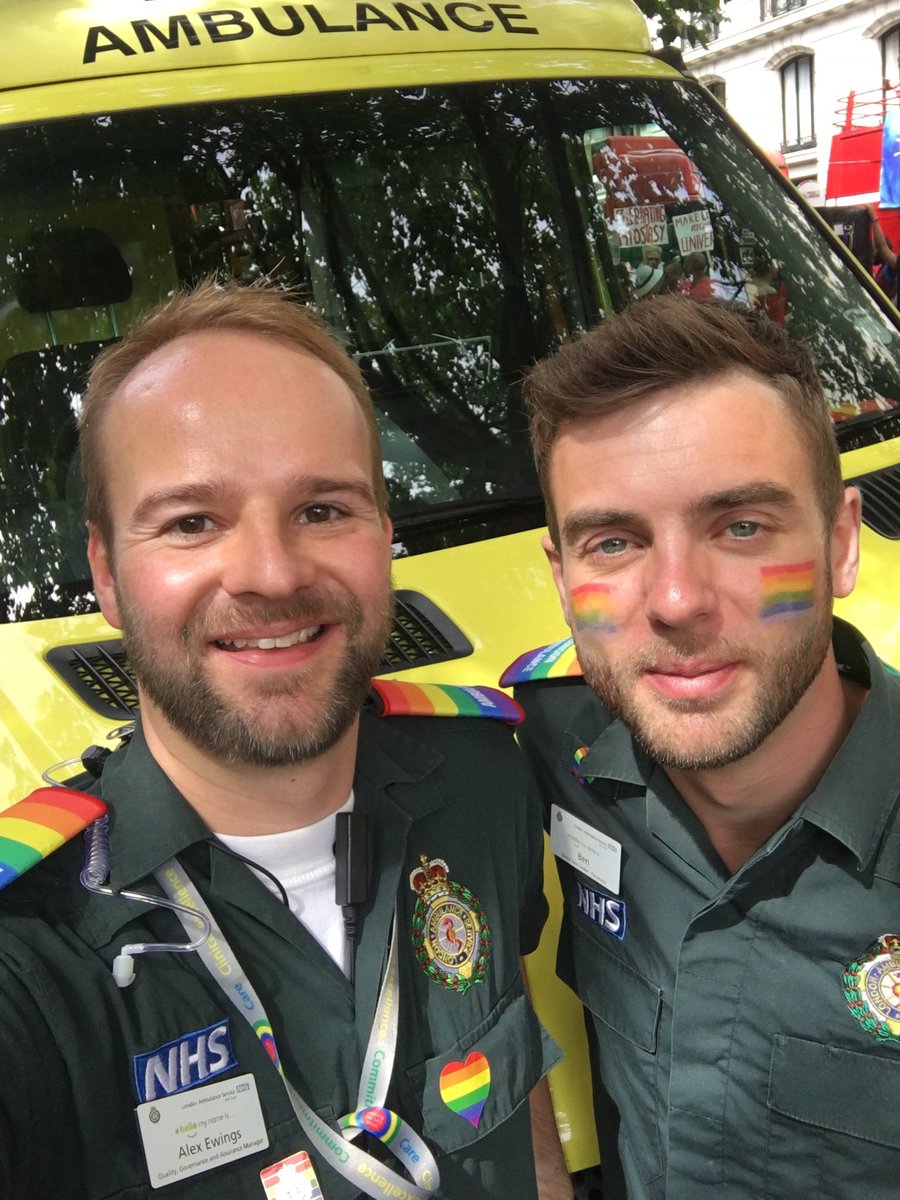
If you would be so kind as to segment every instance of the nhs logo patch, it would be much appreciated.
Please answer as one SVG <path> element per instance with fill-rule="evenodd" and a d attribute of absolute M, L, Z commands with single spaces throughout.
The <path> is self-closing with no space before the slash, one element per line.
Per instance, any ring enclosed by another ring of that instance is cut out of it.
<path fill-rule="evenodd" d="M 597 889 L 588 886 L 578 881 L 578 908 L 588 919 L 619 940 L 624 940 L 626 926 L 626 906 L 623 900 L 613 897 Z"/>
<path fill-rule="evenodd" d="M 148 1053 L 135 1056 L 133 1062 L 135 1089 L 140 1102 L 153 1101 L 188 1089 L 201 1084 L 237 1065 L 231 1042 L 227 1019 L 204 1029 L 187 1034 Z"/>

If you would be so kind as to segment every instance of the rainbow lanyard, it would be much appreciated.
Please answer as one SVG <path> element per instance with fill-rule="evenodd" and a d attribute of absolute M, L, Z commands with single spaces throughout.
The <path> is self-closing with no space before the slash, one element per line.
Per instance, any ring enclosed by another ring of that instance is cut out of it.
<path fill-rule="evenodd" d="M 357 1099 L 357 1108 L 339 1120 L 340 1136 L 323 1123 L 292 1086 L 283 1071 L 271 1023 L 260 1000 L 211 913 L 175 857 L 156 870 L 155 876 L 169 898 L 202 915 L 209 924 L 208 938 L 197 951 L 206 968 L 253 1029 L 281 1077 L 296 1116 L 332 1167 L 368 1196 L 396 1200 L 427 1200 L 440 1186 L 439 1170 L 432 1154 L 419 1135 L 396 1114 L 384 1106 L 394 1066 L 399 1017 L 399 981 L 396 907 L 392 924 L 390 952 L 364 1060 Z M 414 1186 L 351 1142 L 364 1129 L 385 1144 L 416 1182 Z M 203 925 L 199 918 L 180 912 L 176 913 L 190 936 Z"/>

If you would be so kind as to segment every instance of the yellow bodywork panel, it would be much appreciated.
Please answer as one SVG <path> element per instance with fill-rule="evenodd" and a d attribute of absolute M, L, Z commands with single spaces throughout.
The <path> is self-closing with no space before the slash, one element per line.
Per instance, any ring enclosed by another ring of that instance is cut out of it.
<path fill-rule="evenodd" d="M 337 79 L 334 86 L 344 89 L 365 85 L 349 70 L 341 71 L 340 60 L 473 51 L 481 55 L 520 49 L 615 50 L 647 54 L 650 44 L 645 20 L 630 0 L 526 0 L 522 4 L 453 0 L 443 3 L 403 3 L 398 0 L 359 3 L 354 0 L 320 0 L 316 3 L 283 4 L 278 0 L 265 0 L 219 8 L 176 0 L 158 0 L 149 8 L 138 0 L 76 0 L 61 7 L 57 0 L 7 0 L 4 9 L 4 88 L 27 88 L 82 80 L 94 84 L 112 76 L 136 77 L 147 74 L 268 63 L 326 62 Z"/>

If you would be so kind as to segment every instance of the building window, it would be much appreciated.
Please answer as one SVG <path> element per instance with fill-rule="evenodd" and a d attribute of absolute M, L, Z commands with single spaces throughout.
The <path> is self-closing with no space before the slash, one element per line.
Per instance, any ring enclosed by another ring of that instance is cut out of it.
<path fill-rule="evenodd" d="M 726 85 L 724 80 L 711 80 L 705 85 L 709 91 L 723 107 L 726 105 Z"/>
<path fill-rule="evenodd" d="M 806 6 L 806 0 L 760 0 L 760 19 L 765 20 L 769 18 L 775 17 L 802 7 Z"/>
<path fill-rule="evenodd" d="M 815 136 L 813 116 L 813 55 L 802 55 L 791 60 L 781 68 L 784 139 L 782 148 L 787 151 L 815 145 Z"/>
<path fill-rule="evenodd" d="M 900 84 L 900 26 L 895 26 L 881 37 L 882 79 L 892 85 Z"/>

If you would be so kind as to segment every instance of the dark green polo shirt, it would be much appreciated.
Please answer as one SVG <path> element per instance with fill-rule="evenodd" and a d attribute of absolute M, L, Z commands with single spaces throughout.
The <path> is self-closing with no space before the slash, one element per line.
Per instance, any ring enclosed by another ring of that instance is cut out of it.
<path fill-rule="evenodd" d="M 536 1197 L 526 1097 L 558 1054 L 529 1009 L 519 972 L 519 957 L 535 947 L 546 913 L 541 884 L 542 835 L 539 808 L 526 784 L 510 731 L 496 720 L 376 717 L 364 712 L 354 790 L 358 809 L 374 814 L 375 840 L 373 897 L 361 910 L 355 989 L 307 931 L 243 864 L 210 844 L 208 830 L 155 764 L 139 731 L 130 746 L 111 758 L 100 782 L 111 811 L 111 885 L 159 893 L 151 872 L 175 854 L 193 878 L 267 1009 L 287 1076 L 320 1117 L 331 1124 L 355 1107 L 364 1054 L 385 964 L 395 900 L 399 899 L 400 995 L 399 1039 L 388 1103 L 421 1134 L 439 1161 L 444 1198 Z M 123 943 L 186 940 L 176 916 L 138 902 L 89 894 L 77 883 L 83 855 L 80 837 L 0 893 L 0 1194 L 7 1200 L 101 1200 L 167 1197 L 263 1198 L 259 1170 L 300 1149 L 310 1150 L 325 1200 L 349 1200 L 357 1190 L 333 1171 L 302 1134 L 283 1086 L 256 1035 L 193 953 L 152 953 L 136 958 L 136 981 L 120 991 L 109 969 Z M 254 1075 L 269 1140 L 267 1150 L 152 1191 L 133 1112 L 140 1098 L 134 1068 L 148 1054 L 226 1020 L 236 1062 L 231 1075 Z M 462 995 L 430 979 L 414 955 L 412 871 L 423 856 L 445 860 L 450 878 L 475 893 L 490 924 L 491 946 L 485 977 Z M 474 1051 L 484 1053 L 490 1065 L 490 1090 L 478 1128 L 443 1103 L 439 1085 L 440 1069 Z"/>
<path fill-rule="evenodd" d="M 515 691 L 528 716 L 519 736 L 537 774 L 548 811 L 553 803 L 621 844 L 621 881 L 617 895 L 558 859 L 565 909 L 557 970 L 584 1002 L 594 1067 L 606 1200 L 698 1200 L 702 1198 L 885 1200 L 900 1195 L 900 1040 L 878 1041 L 852 1016 L 841 975 L 880 935 L 900 933 L 900 682 L 849 627 L 837 621 L 835 647 L 843 670 L 872 687 L 860 715 L 818 787 L 785 825 L 732 876 L 725 869 L 701 827 L 661 769 L 654 766 L 581 680 L 525 683 Z M 577 771 L 574 758 L 587 747 Z"/>

